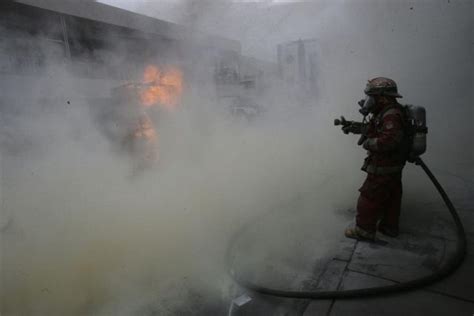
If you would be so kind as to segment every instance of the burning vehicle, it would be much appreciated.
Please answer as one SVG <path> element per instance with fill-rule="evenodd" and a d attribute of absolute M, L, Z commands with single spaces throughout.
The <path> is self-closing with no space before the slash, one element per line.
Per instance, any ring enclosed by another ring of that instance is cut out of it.
<path fill-rule="evenodd" d="M 131 158 L 133 174 L 138 173 L 157 164 L 160 157 L 158 124 L 161 117 L 173 111 L 179 107 L 183 90 L 183 75 L 179 68 L 172 66 L 159 67 L 154 65 L 150 65 L 145 68 L 141 81 L 128 83 L 117 87 L 112 90 L 111 97 L 102 101 L 100 106 L 96 109 L 95 117 L 99 124 L 101 130 L 111 142 L 115 150 L 125 153 Z"/>

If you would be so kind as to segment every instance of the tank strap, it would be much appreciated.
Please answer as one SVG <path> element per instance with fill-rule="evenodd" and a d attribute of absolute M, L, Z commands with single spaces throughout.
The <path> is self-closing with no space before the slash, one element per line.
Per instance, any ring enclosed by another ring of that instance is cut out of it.
<path fill-rule="evenodd" d="M 401 111 L 396 107 L 392 107 L 390 108 L 383 113 L 382 118 L 387 115 L 394 114 L 402 114 L 400 113 Z"/>
<path fill-rule="evenodd" d="M 401 107 L 397 104 L 393 104 L 388 106 L 379 113 L 378 116 L 381 120 L 384 116 L 388 114 L 399 114 L 403 115 Z"/>
<path fill-rule="evenodd" d="M 404 165 L 393 166 L 383 167 L 379 167 L 374 165 L 368 164 L 370 165 L 364 166 L 366 168 L 362 169 L 368 173 L 379 175 L 382 175 L 395 173 L 403 171 Z"/>

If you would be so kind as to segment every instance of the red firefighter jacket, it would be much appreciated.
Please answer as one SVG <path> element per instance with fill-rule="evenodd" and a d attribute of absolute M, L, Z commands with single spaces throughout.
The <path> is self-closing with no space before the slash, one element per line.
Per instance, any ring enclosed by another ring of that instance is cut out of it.
<path fill-rule="evenodd" d="M 406 158 L 406 146 L 404 142 L 404 119 L 402 105 L 395 103 L 387 106 L 371 118 L 368 124 L 367 139 L 364 143 L 364 148 L 368 150 L 368 155 L 362 168 L 365 172 L 376 174 L 387 174 L 401 172 L 405 164 Z"/>

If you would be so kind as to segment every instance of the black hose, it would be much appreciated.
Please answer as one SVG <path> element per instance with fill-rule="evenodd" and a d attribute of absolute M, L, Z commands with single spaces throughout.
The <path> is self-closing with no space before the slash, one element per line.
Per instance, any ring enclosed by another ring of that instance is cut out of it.
<path fill-rule="evenodd" d="M 409 290 L 429 285 L 447 276 L 456 270 L 462 262 L 465 256 L 467 243 L 464 228 L 458 214 L 448 196 L 437 180 L 421 158 L 417 157 L 414 162 L 421 166 L 436 188 L 443 199 L 452 216 L 456 227 L 457 237 L 456 251 L 452 256 L 448 258 L 443 266 L 438 270 L 429 275 L 409 281 L 386 286 L 366 288 L 362 289 L 323 291 L 289 291 L 270 288 L 256 284 L 250 281 L 235 275 L 232 270 L 230 274 L 237 284 L 250 291 L 266 295 L 289 298 L 314 299 L 342 299 L 385 294 Z M 237 238 L 244 230 L 240 229 L 231 240 L 227 255 L 228 264 L 230 264 L 230 253 Z"/>

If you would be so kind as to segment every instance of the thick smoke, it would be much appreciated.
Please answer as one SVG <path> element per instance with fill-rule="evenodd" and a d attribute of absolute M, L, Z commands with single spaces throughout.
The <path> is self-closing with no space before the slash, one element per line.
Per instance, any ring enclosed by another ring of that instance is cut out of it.
<path fill-rule="evenodd" d="M 340 230 L 325 230 L 337 224 L 333 209 L 350 205 L 353 195 L 348 184 L 345 192 L 339 192 L 341 185 L 328 177 L 343 173 L 331 170 L 332 160 L 322 135 L 323 129 L 314 129 L 311 122 L 296 121 L 258 122 L 250 126 L 219 115 L 202 100 L 187 104 L 160 128 L 162 157 L 158 165 L 137 177 L 130 177 L 130 162 L 127 157 L 116 153 L 107 139 L 93 123 L 87 105 L 74 97 L 76 81 L 58 70 L 46 84 L 61 85 L 63 94 L 56 97 L 64 101 L 46 105 L 47 111 L 29 110 L 12 117 L 6 127 L 16 150 L 8 149 L 4 156 L 3 194 L 5 211 L 12 217 L 3 234 L 3 294 L 7 314 L 18 311 L 34 314 L 135 314 L 146 308 L 148 312 L 173 313 L 190 302 L 199 305 L 212 304 L 228 298 L 230 283 L 225 271 L 224 255 L 229 238 L 242 224 L 258 215 L 289 204 L 288 208 L 278 211 L 276 215 L 294 222 L 296 217 L 303 216 L 308 222 L 297 230 L 322 241 L 331 236 L 336 240 Z M 295 243 L 303 236 L 291 236 L 292 230 L 284 222 L 269 226 L 266 235 L 262 233 L 263 240 L 277 237 L 280 243 Z M 259 248 L 252 260 L 262 261 L 271 251 Z M 41 92 L 49 88 L 36 86 Z"/>
<path fill-rule="evenodd" d="M 74 77 L 68 68 L 58 62 L 45 65 L 41 77 L 2 77 L 3 99 L 1 104 L 2 196 L 2 314 L 9 315 L 156 315 L 225 313 L 223 307 L 232 295 L 233 285 L 226 273 L 225 257 L 230 237 L 246 222 L 254 223 L 236 249 L 236 262 L 247 273 L 258 274 L 259 281 L 285 286 L 310 275 L 312 264 L 333 250 L 350 218 L 344 211 L 355 206 L 358 186 L 365 176 L 359 170 L 364 154 L 355 144 L 356 138 L 344 135 L 332 125 L 333 118 L 342 114 L 358 120 L 357 104 L 367 79 L 381 75 L 396 79 L 406 102 L 425 106 L 428 112 L 429 148 L 426 157 L 440 168 L 453 172 L 473 165 L 471 118 L 473 99 L 472 3 L 465 1 L 379 1 L 324 2 L 278 5 L 220 2 L 179 2 L 168 6 L 176 21 L 209 32 L 242 40 L 243 52 L 268 60 L 275 59 L 275 44 L 301 38 L 318 38 L 321 48 L 319 83 L 321 91 L 310 108 L 296 109 L 288 99 L 283 86 L 276 85 L 267 90 L 265 113 L 251 122 L 235 120 L 212 97 L 199 90 L 200 80 L 186 82 L 182 105 L 160 122 L 160 163 L 137 176 L 132 175 L 130 157 L 117 152 L 101 128 L 93 103 L 86 101 L 89 94 L 109 95 L 111 89 L 122 82 L 98 80 L 92 82 Z M 432 189 L 415 189 L 416 185 L 430 185 L 424 180 L 412 181 L 419 171 L 409 170 L 406 177 L 408 204 L 432 198 Z M 135 9 L 159 14 L 159 18 L 167 19 L 163 6 L 148 4 Z M 116 56 L 105 56 L 121 65 L 122 55 L 118 47 Z"/>
<path fill-rule="evenodd" d="M 243 44 L 243 52 L 267 60 L 276 59 L 275 44 L 298 39 L 317 38 L 321 45 L 320 75 L 321 93 L 329 99 L 323 104 L 319 104 L 319 108 L 331 107 L 331 112 L 338 105 L 353 113 L 357 113 L 352 101 L 359 96 L 366 80 L 381 75 L 393 78 L 398 82 L 405 102 L 424 106 L 428 109 L 429 123 L 437 126 L 430 131 L 430 153 L 440 153 L 448 150 L 458 157 L 462 164 L 473 160 L 473 151 L 464 150 L 472 146 L 470 122 L 472 118 L 473 78 L 473 36 L 472 1 L 417 1 L 409 0 L 387 1 L 364 0 L 360 1 L 304 1 L 293 3 L 270 4 L 266 2 L 220 2 L 213 6 L 216 1 L 190 1 L 170 1 L 158 6 L 147 4 L 136 5 L 136 11 L 162 16 L 169 13 L 177 21 L 190 23 L 203 30 L 241 40 Z M 196 17 L 190 20 L 188 16 Z"/>
<path fill-rule="evenodd" d="M 319 41 L 320 47 L 318 99 L 315 103 L 319 116 L 341 114 L 357 120 L 359 115 L 354 101 L 364 96 L 362 90 L 367 79 L 379 76 L 385 76 L 395 79 L 403 96 L 400 103 L 420 105 L 426 107 L 429 131 L 427 153 L 423 156 L 434 169 L 460 174 L 464 177 L 473 172 L 474 150 L 472 139 L 474 132 L 471 122 L 473 116 L 473 83 L 474 63 L 472 1 L 415 1 L 409 0 L 387 1 L 364 0 L 360 1 L 283 1 L 267 2 L 229 1 L 210 6 L 208 1 L 201 7 L 197 1 L 171 1 L 161 5 L 138 4 L 133 8 L 140 12 L 162 16 L 168 14 L 180 23 L 189 23 L 208 32 L 239 39 L 243 44 L 242 53 L 268 60 L 276 60 L 275 44 L 298 39 L 315 38 Z M 419 170 L 406 168 L 416 176 Z M 419 186 L 408 180 L 407 185 Z M 336 143 L 341 146 L 345 146 L 337 138 Z M 187 16 L 199 17 L 187 20 Z"/>
<path fill-rule="evenodd" d="M 332 157 L 335 151 L 343 158 L 342 149 L 330 151 L 326 130 L 332 128 L 330 119 L 316 116 L 310 111 L 295 113 L 276 110 L 285 108 L 285 104 L 273 104 L 265 115 L 251 122 L 235 120 L 214 101 L 191 89 L 184 93 L 182 106 L 159 121 L 161 159 L 156 166 L 134 175 L 130 157 L 117 151 L 101 127 L 107 121 L 94 109 L 101 105 L 86 98 L 91 91 L 107 94 L 119 82 L 98 80 L 91 82 L 73 77 L 68 68 L 51 61 L 51 65 L 45 65 L 39 78 L 9 77 L 5 79 L 10 98 L 2 104 L 3 219 L 2 244 L 2 292 L 4 313 L 73 315 L 90 314 L 109 315 L 150 314 L 209 314 L 208 309 L 220 311 L 231 296 L 232 284 L 227 275 L 225 257 L 229 239 L 244 222 L 253 221 L 265 227 L 254 238 L 253 249 L 240 249 L 237 256 L 257 271 L 271 263 L 278 269 L 288 270 L 288 277 L 304 266 L 311 272 L 311 263 L 329 249 L 328 240 L 338 240 L 342 226 L 334 211 L 348 206 L 355 197 L 351 182 L 339 183 L 330 177 L 342 178 L 342 159 Z M 302 238 L 321 240 L 318 248 L 303 244 Z M 270 219 L 255 221 L 258 216 L 269 212 Z M 290 249 L 297 260 L 289 260 L 285 249 Z M 187 87 L 200 86 L 195 82 L 185 82 Z M 341 167 L 336 167 L 335 160 L 341 161 Z M 297 226 L 301 235 L 293 233 Z"/>

